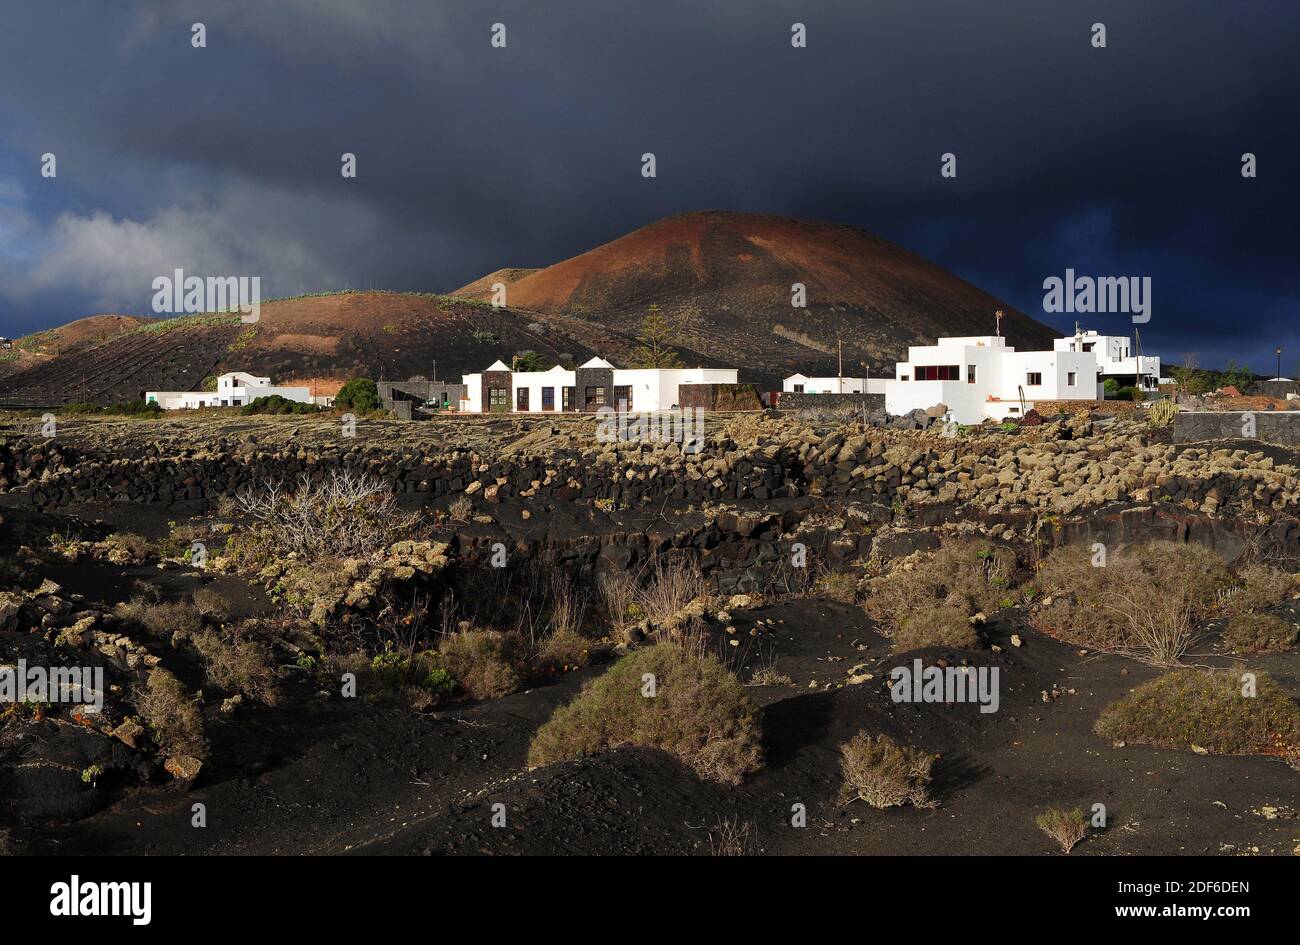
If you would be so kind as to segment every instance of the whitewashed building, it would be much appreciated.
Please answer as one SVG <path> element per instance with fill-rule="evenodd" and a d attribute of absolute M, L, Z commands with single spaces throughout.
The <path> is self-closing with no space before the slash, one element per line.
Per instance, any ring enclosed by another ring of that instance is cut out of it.
<path fill-rule="evenodd" d="M 848 394 L 884 394 L 886 378 L 870 379 L 866 377 L 810 377 L 798 373 L 783 379 L 782 393 L 833 394 L 841 393 Z"/>
<path fill-rule="evenodd" d="M 467 392 L 460 405 L 461 412 L 589 412 L 605 407 L 641 412 L 665 410 L 680 405 L 680 387 L 693 384 L 737 384 L 737 370 L 731 369 L 697 368 L 669 369 L 619 369 L 600 357 L 594 357 L 572 371 L 556 365 L 547 371 L 524 372 L 513 371 L 499 359 L 482 372 L 461 376 Z"/>
<path fill-rule="evenodd" d="M 271 377 L 261 377 L 242 372 L 229 372 L 218 377 L 216 389 L 212 391 L 148 391 L 145 395 L 146 402 L 156 402 L 165 410 L 244 406 L 259 398 L 278 394 L 288 400 L 327 406 L 332 403 L 333 397 L 314 396 L 311 388 L 303 386 L 278 386 L 271 384 Z"/>
<path fill-rule="evenodd" d="M 1098 365 L 1098 383 L 1103 386 L 1106 380 L 1113 379 L 1121 386 L 1132 386 L 1146 392 L 1156 392 L 1160 383 L 1161 362 L 1159 356 L 1132 355 L 1129 337 L 1100 335 L 1095 331 L 1081 331 L 1076 327 L 1075 334 L 1070 337 L 1055 339 L 1054 350 L 1061 351 L 1092 353 Z M 1097 398 L 1103 397 L 1099 391 Z"/>
<path fill-rule="evenodd" d="M 940 338 L 935 346 L 910 347 L 908 360 L 897 363 L 895 378 L 885 384 L 885 409 L 896 416 L 944 403 L 949 418 L 965 425 L 1017 416 L 1033 407 L 1036 401 L 1093 400 L 1098 398 L 1097 362 L 1092 352 L 1062 350 L 1018 352 L 1000 336 Z"/>

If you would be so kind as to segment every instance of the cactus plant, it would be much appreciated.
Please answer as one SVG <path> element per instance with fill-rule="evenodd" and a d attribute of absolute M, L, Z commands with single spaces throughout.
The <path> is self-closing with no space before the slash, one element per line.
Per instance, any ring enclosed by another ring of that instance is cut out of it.
<path fill-rule="evenodd" d="M 1151 404 L 1148 415 L 1150 424 L 1156 427 L 1167 427 L 1172 423 L 1175 416 L 1179 411 L 1177 406 L 1171 399 L 1162 399 Z"/>

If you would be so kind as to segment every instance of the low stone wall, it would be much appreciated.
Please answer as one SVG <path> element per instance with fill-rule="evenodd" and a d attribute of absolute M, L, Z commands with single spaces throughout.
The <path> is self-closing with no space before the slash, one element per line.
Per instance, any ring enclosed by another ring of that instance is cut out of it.
<path fill-rule="evenodd" d="M 683 384 L 679 386 L 680 408 L 699 408 L 707 410 L 732 411 L 760 410 L 763 406 L 756 387 L 752 384 L 722 384 Z"/>
<path fill-rule="evenodd" d="M 1300 411 L 1233 411 L 1229 412 L 1197 411 L 1177 413 L 1173 425 L 1173 436 L 1176 443 L 1223 440 L 1257 439 L 1265 443 L 1289 446 L 1300 446 Z"/>
<path fill-rule="evenodd" d="M 869 414 L 884 411 L 885 398 L 883 394 L 857 393 L 811 393 L 779 392 L 775 405 L 782 410 L 792 411 L 805 409 L 822 410 L 835 410 L 841 407 L 865 408 Z"/>

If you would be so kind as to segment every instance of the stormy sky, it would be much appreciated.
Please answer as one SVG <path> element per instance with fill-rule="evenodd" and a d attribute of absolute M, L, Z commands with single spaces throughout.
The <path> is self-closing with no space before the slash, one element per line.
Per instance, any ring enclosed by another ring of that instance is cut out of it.
<path fill-rule="evenodd" d="M 1300 370 L 1300 8 L 1293 0 L 988 0 L 237 0 L 0 0 L 0 333 L 12 336 L 98 312 L 149 313 L 153 278 L 166 273 L 261 275 L 264 297 L 347 288 L 447 291 L 501 266 L 546 266 L 671 213 L 713 207 L 852 223 L 922 254 L 1028 313 L 1065 329 L 1073 316 L 1043 314 L 1043 280 L 1051 275 L 1150 276 L 1153 310 L 1141 334 L 1146 350 L 1176 361 L 1192 350 L 1206 366 L 1237 359 L 1268 373 L 1281 343 L 1284 374 Z M 1087 318 L 1100 330 L 1130 331 L 1128 315 Z M 357 154 L 357 179 L 340 176 L 341 153 Z M 942 153 L 957 155 L 957 179 L 940 178 Z M 807 49 L 791 48 L 793 22 L 807 24 Z M 640 176 L 642 153 L 657 155 L 657 179 Z M 1258 177 L 1242 178 L 1242 153 L 1257 155 Z M 206 49 L 191 46 L 192 23 L 206 25 Z M 506 24 L 506 48 L 491 47 L 492 24 Z M 43 154 L 57 156 L 57 178 L 41 177 Z M 1106 49 L 1093 48 L 1091 25 L 1106 25 Z"/>

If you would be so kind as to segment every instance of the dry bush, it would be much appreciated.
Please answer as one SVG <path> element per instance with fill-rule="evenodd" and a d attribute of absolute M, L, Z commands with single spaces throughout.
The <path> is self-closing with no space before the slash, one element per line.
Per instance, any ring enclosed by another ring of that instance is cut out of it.
<path fill-rule="evenodd" d="M 742 822 L 737 818 L 723 818 L 709 831 L 710 851 L 713 856 L 744 856 L 749 854 L 751 846 L 751 833 L 753 826 L 752 822 Z"/>
<path fill-rule="evenodd" d="M 1223 642 L 1235 652 L 1254 653 L 1277 652 L 1289 649 L 1297 641 L 1297 626 L 1274 615 L 1248 612 L 1231 617 L 1222 635 Z"/>
<path fill-rule="evenodd" d="M 906 615 L 891 638 L 892 652 L 899 653 L 930 647 L 948 647 L 974 650 L 980 646 L 979 638 L 965 609 L 961 607 L 940 605 L 925 607 Z"/>
<path fill-rule="evenodd" d="M 581 757 L 628 745 L 657 748 L 674 755 L 703 778 L 735 785 L 762 765 L 758 714 L 735 676 L 711 656 L 700 657 L 670 645 L 652 645 L 631 653 L 598 678 L 588 682 L 574 700 L 561 708 L 538 730 L 529 748 L 528 761 L 530 768 Z M 647 674 L 653 678 L 653 696 L 648 694 Z"/>
<path fill-rule="evenodd" d="M 118 604 L 113 611 L 118 618 L 140 624 L 149 634 L 168 640 L 176 633 L 189 634 L 199 631 L 203 625 L 202 613 L 191 602 L 172 602 L 150 601 L 136 595 L 129 602 Z"/>
<path fill-rule="evenodd" d="M 473 501 L 469 496 L 462 494 L 455 499 L 449 504 L 447 512 L 449 521 L 454 524 L 463 525 L 469 522 L 473 514 Z"/>
<path fill-rule="evenodd" d="M 203 616 L 222 623 L 230 618 L 230 604 L 226 597 L 214 589 L 205 587 L 195 590 L 191 596 L 192 603 L 197 611 Z"/>
<path fill-rule="evenodd" d="M 159 557 L 159 548 L 153 541 L 140 535 L 128 532 L 119 532 L 109 535 L 105 542 L 110 549 L 110 560 L 116 559 L 119 563 L 147 561 Z M 113 551 L 119 552 L 113 556 Z"/>
<path fill-rule="evenodd" d="M 1042 604 L 1034 609 L 1031 620 L 1036 629 L 1073 644 L 1120 653 L 1158 665 L 1176 665 L 1199 637 L 1203 623 L 1215 609 L 1221 591 L 1231 585 L 1232 575 L 1215 553 L 1199 545 L 1156 542 L 1131 547 L 1110 555 L 1104 567 L 1093 567 L 1093 554 L 1085 547 L 1061 547 L 1045 559 L 1035 582 L 1043 593 Z"/>
<path fill-rule="evenodd" d="M 704 579 L 698 570 L 679 563 L 667 564 L 656 562 L 648 583 L 635 592 L 635 601 L 642 614 L 653 626 L 666 624 L 691 602 L 705 594 L 707 588 Z"/>
<path fill-rule="evenodd" d="M 145 689 L 136 693 L 136 706 L 163 753 L 168 756 L 186 755 L 201 760 L 207 758 L 208 748 L 205 736 L 203 718 L 195 697 L 191 696 L 180 681 L 171 672 L 156 666 L 149 674 Z"/>
<path fill-rule="evenodd" d="M 240 490 L 236 497 L 238 510 L 262 527 L 261 537 L 269 542 L 269 551 L 274 554 L 295 553 L 309 560 L 325 557 L 364 557 L 399 540 L 410 538 L 419 521 L 419 514 L 402 512 L 397 505 L 397 498 L 388 484 L 372 476 L 345 469 L 335 469 L 319 481 L 304 474 L 290 492 L 282 483 L 267 483 L 259 489 L 248 487 Z"/>
<path fill-rule="evenodd" d="M 887 735 L 871 735 L 863 731 L 841 746 L 841 767 L 844 780 L 841 796 L 843 804 L 860 799 L 875 808 L 882 809 L 910 802 L 915 807 L 928 808 L 938 805 L 928 794 L 932 766 L 938 757 L 911 747 L 898 745 Z"/>
<path fill-rule="evenodd" d="M 518 634 L 478 629 L 471 629 L 455 633 L 443 639 L 439 651 L 446 669 L 461 687 L 474 699 L 497 698 L 514 692 L 519 688 L 523 667 L 524 641 Z"/>
<path fill-rule="evenodd" d="M 826 571 L 818 576 L 815 586 L 817 592 L 841 603 L 852 604 L 856 601 L 858 589 L 858 576 L 848 572 L 838 572 Z"/>
<path fill-rule="evenodd" d="M 1290 598 L 1295 589 L 1295 578 L 1289 572 L 1264 564 L 1250 564 L 1241 568 L 1238 573 L 1241 584 L 1225 596 L 1226 607 L 1229 612 L 1235 615 L 1264 610 L 1277 605 Z"/>
<path fill-rule="evenodd" d="M 1244 695 L 1242 674 L 1234 670 L 1212 671 L 1189 669 L 1169 672 L 1142 685 L 1104 709 L 1095 726 L 1096 733 L 1110 740 L 1184 750 L 1194 747 L 1215 754 L 1243 755 L 1260 754 L 1285 756 L 1288 751 L 1300 750 L 1300 710 L 1265 672 L 1255 673 L 1255 695 Z"/>
<path fill-rule="evenodd" d="M 1037 815 L 1034 820 L 1038 827 L 1061 847 L 1063 853 L 1068 855 L 1074 846 L 1086 836 L 1089 822 L 1080 808 L 1068 809 L 1061 807 L 1052 807 Z"/>
<path fill-rule="evenodd" d="M 912 612 L 940 605 L 962 609 L 967 617 L 977 612 L 991 613 L 1010 601 L 1011 592 L 1018 570 L 1016 555 L 1010 548 L 987 541 L 961 539 L 948 542 L 931 554 L 920 559 L 909 569 L 899 567 L 888 574 L 868 582 L 869 595 L 864 605 L 866 612 L 882 624 L 887 635 L 899 629 L 905 617 Z"/>
<path fill-rule="evenodd" d="M 193 636 L 190 640 L 203 659 L 206 678 L 223 689 L 238 692 L 266 705 L 275 705 L 278 697 L 274 667 L 270 652 L 263 646 L 250 640 L 225 641 L 216 631 L 207 630 Z"/>
<path fill-rule="evenodd" d="M 579 633 L 568 628 L 551 632 L 543 641 L 538 651 L 538 661 L 545 667 L 558 670 L 576 669 L 585 666 L 589 661 L 590 641 Z"/>

